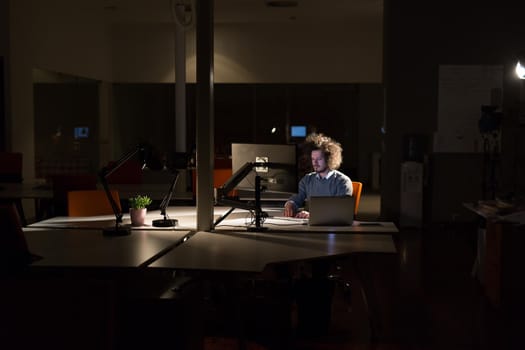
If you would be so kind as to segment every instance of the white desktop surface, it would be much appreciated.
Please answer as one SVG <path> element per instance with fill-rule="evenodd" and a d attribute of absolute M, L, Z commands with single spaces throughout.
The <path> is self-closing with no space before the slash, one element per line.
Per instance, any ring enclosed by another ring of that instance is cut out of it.
<path fill-rule="evenodd" d="M 148 211 L 145 226 L 133 227 L 130 235 L 122 237 L 103 237 L 101 229 L 115 226 L 115 219 L 113 215 L 86 217 L 57 217 L 35 223 L 24 229 L 30 248 L 34 254 L 45 256 L 34 265 L 58 266 L 142 266 L 147 261 L 149 267 L 203 270 L 212 270 L 247 272 L 261 272 L 267 264 L 271 263 L 328 257 L 359 252 L 392 253 L 396 251 L 391 234 L 398 231 L 393 223 L 385 222 L 365 223 L 357 222 L 352 226 L 331 227 L 302 225 L 284 218 L 268 218 L 262 226 L 268 230 L 264 232 L 252 232 L 245 230 L 250 220 L 250 213 L 245 210 L 237 209 L 230 214 L 215 228 L 215 232 L 197 232 L 182 244 L 177 244 L 192 230 L 196 230 L 196 207 L 176 206 L 167 208 L 168 217 L 179 221 L 179 225 L 173 228 L 164 228 L 152 227 L 152 220 L 161 218 L 159 210 Z M 215 220 L 228 211 L 230 207 L 214 207 Z M 123 226 L 129 227 L 129 214 L 124 214 Z M 281 215 L 282 210 L 279 208 L 268 214 Z M 158 258 L 155 262 L 152 257 Z"/>
<path fill-rule="evenodd" d="M 312 226 L 308 225 L 307 220 L 294 220 L 287 218 L 268 218 L 262 223 L 262 227 L 271 231 L 297 232 L 324 233 L 330 232 L 337 233 L 393 233 L 398 231 L 394 223 L 390 222 L 386 222 L 354 221 L 353 226 Z M 250 216 L 243 218 L 238 218 L 226 219 L 214 228 L 216 230 L 241 230 L 253 226 Z"/>
<path fill-rule="evenodd" d="M 353 226 L 312 226 L 308 225 L 308 219 L 288 218 L 283 216 L 284 213 L 282 208 L 266 208 L 262 210 L 269 215 L 261 224 L 262 227 L 272 231 L 297 232 L 316 232 L 325 233 L 329 232 L 350 233 L 394 233 L 399 231 L 393 222 L 365 221 L 360 221 L 354 220 Z M 216 226 L 214 230 L 245 230 L 246 228 L 255 226 L 253 217 L 248 210 L 236 209 Z M 215 207 L 215 214 L 217 215 L 226 212 L 225 207 Z"/>
<path fill-rule="evenodd" d="M 396 251 L 392 238 L 390 234 L 355 234 L 321 233 L 243 232 L 207 232 L 199 231 L 184 243 L 152 263 L 149 267 L 201 270 L 233 271 L 242 272 L 262 272 L 267 264 L 271 263 L 302 260 L 324 257 L 328 257 L 359 252 L 378 253 L 395 253 Z"/>
<path fill-rule="evenodd" d="M 24 233 L 29 249 L 33 253 L 43 258 L 31 264 L 35 266 L 61 267 L 137 267 L 144 264 L 161 253 L 172 248 L 185 236 L 190 232 L 186 231 L 175 231 L 171 230 L 159 231 L 133 230 L 130 235 L 109 237 L 103 235 L 101 230 L 69 229 L 48 229 L 24 228 Z"/>
<path fill-rule="evenodd" d="M 282 209 L 269 209 L 264 210 L 271 216 L 264 221 L 262 226 L 274 231 L 311 232 L 322 232 L 385 233 L 399 232 L 393 222 L 380 222 L 354 221 L 353 226 L 308 226 L 307 221 L 290 218 L 282 218 Z M 178 225 L 172 228 L 153 227 L 152 221 L 163 218 L 158 210 L 148 210 L 144 226 L 138 227 L 131 227 L 129 213 L 124 213 L 122 225 L 133 229 L 140 229 L 163 230 L 169 229 L 184 230 L 196 230 L 196 208 L 192 206 L 173 206 L 166 209 L 169 218 L 178 220 Z M 101 216 L 79 217 L 56 217 L 40 221 L 29 225 L 28 227 L 39 228 L 71 228 L 100 229 L 115 226 L 115 215 L 103 215 Z M 215 230 L 240 231 L 252 226 L 252 217 L 249 211 L 241 209 L 236 209 L 216 226 Z M 227 212 L 230 207 L 214 207 L 214 221 Z"/>
<path fill-rule="evenodd" d="M 161 215 L 159 210 L 148 210 L 147 213 L 144 226 L 138 227 L 132 227 L 129 213 L 123 213 L 123 218 L 122 226 L 135 230 L 147 229 L 150 230 L 188 230 L 196 228 L 196 222 L 195 207 L 168 207 L 167 212 L 169 219 L 178 219 L 178 225 L 174 227 L 154 227 L 151 221 L 165 218 Z M 115 226 L 115 215 L 101 215 L 99 216 L 78 217 L 68 216 L 63 216 L 55 217 L 44 220 L 28 225 L 28 227 L 35 228 L 59 228 L 82 229 L 101 229 Z"/>

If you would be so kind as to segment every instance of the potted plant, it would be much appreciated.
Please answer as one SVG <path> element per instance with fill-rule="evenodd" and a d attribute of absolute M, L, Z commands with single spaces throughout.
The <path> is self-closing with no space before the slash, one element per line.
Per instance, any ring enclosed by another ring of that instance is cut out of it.
<path fill-rule="evenodd" d="M 132 226 L 143 226 L 145 219 L 147 211 L 147 206 L 151 204 L 152 202 L 151 198 L 146 195 L 137 195 L 130 198 L 129 201 L 130 211 L 130 215 Z"/>

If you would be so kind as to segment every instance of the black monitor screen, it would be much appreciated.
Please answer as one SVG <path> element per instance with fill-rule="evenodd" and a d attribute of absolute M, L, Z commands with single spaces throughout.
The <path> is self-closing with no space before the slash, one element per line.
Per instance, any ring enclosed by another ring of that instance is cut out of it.
<path fill-rule="evenodd" d="M 297 192 L 297 150 L 296 145 L 290 144 L 285 145 L 279 144 L 250 144 L 232 143 L 232 171 L 235 172 L 248 162 L 266 162 L 279 164 L 279 167 L 255 167 L 251 173 L 240 182 L 237 188 L 244 190 L 255 190 L 255 176 L 260 175 L 263 189 L 263 197 L 265 192 L 282 192 L 293 193 Z"/>

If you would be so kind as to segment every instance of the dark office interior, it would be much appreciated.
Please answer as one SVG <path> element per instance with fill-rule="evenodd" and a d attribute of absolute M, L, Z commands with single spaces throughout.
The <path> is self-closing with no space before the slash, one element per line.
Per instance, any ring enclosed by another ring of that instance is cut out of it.
<path fill-rule="evenodd" d="M 306 125 L 309 132 L 322 132 L 342 143 L 344 160 L 340 170 L 363 184 L 362 207 L 355 219 L 394 222 L 399 231 L 391 234 L 397 253 L 358 253 L 305 262 L 275 263 L 254 277 L 236 273 L 139 268 L 44 268 L 2 269 L 0 347 L 33 348 L 37 346 L 91 349 L 162 348 L 188 349 L 523 349 L 525 318 L 524 285 L 519 257 L 525 247 L 523 214 L 517 224 L 489 219 L 464 203 L 510 203 L 517 213 L 525 209 L 525 83 L 513 74 L 517 58 L 525 52 L 524 2 L 512 0 L 489 4 L 446 1 L 356 1 L 353 16 L 337 1 L 329 1 L 316 11 L 316 1 L 283 1 L 292 7 L 272 7 L 269 1 L 195 1 L 215 13 L 215 59 L 210 102 L 213 112 L 202 117 L 203 92 L 211 92 L 199 79 L 198 20 L 186 36 L 185 82 L 175 79 L 174 24 L 170 12 L 174 3 L 195 4 L 191 1 L 163 1 L 167 13 L 158 22 L 158 5 L 139 0 L 128 2 L 116 0 L 78 1 L 78 8 L 62 0 L 49 2 L 0 0 L 0 153 L 22 153 L 22 181 L 45 186 L 45 180 L 64 173 L 93 174 L 140 143 L 151 145 L 152 171 L 174 163 L 181 173 L 176 191 L 188 192 L 191 198 L 173 205 L 200 205 L 195 172 L 211 186 L 213 169 L 231 165 L 231 143 L 284 144 L 302 143 L 289 135 L 291 125 Z M 44 211 L 27 198 L 21 200 L 28 224 L 51 217 L 56 209 Z M 421 170 L 417 189 L 406 184 L 407 163 Z M 184 84 L 184 118 L 180 118 L 176 96 Z M 306 268 L 314 281 L 294 278 Z M 486 116 L 497 118 L 497 127 L 481 123 Z M 178 290 L 172 282 L 181 278 L 190 281 Z M 158 182 L 171 178 L 150 174 L 148 178 Z M 265 18 L 280 10 L 276 24 Z M 204 119 L 212 131 L 199 129 Z M 213 143 L 201 141 L 208 132 Z M 480 266 L 480 248 L 486 258 Z M 183 153 L 186 167 L 179 165 Z"/>

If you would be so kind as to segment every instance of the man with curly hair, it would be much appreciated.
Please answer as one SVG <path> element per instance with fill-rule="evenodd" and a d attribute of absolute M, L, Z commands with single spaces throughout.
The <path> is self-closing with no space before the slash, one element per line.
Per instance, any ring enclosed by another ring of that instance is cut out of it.
<path fill-rule="evenodd" d="M 310 151 L 311 161 L 313 172 L 308 173 L 300 180 L 298 188 L 298 193 L 292 196 L 285 204 L 284 211 L 284 215 L 290 217 L 309 218 L 309 211 L 301 209 L 307 199 L 312 196 L 341 196 L 352 195 L 353 189 L 352 183 L 349 177 L 338 170 L 342 162 L 342 148 L 340 144 L 334 140 L 322 134 L 312 133 L 305 139 L 306 149 Z"/>

